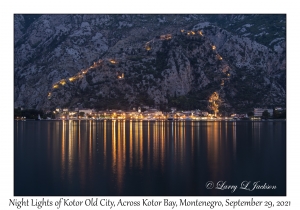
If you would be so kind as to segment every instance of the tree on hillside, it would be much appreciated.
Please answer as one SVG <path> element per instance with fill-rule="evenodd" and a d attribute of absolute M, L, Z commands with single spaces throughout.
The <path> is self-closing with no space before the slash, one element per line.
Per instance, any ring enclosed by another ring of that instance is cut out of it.
<path fill-rule="evenodd" d="M 268 110 L 265 110 L 262 114 L 262 118 L 264 119 L 268 119 L 270 116 L 270 112 L 269 114 Z"/>
<path fill-rule="evenodd" d="M 248 117 L 253 117 L 254 116 L 254 112 L 252 111 L 251 111 L 247 113 Z"/>
<path fill-rule="evenodd" d="M 85 115 L 85 113 L 83 112 L 79 112 L 79 116 L 82 117 L 86 116 Z"/>

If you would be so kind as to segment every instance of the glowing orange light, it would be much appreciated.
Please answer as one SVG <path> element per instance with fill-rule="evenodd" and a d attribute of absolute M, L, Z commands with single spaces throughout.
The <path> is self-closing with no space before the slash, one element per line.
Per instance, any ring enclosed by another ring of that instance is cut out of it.
<path fill-rule="evenodd" d="M 161 35 L 160 38 L 162 40 L 168 40 L 172 38 L 172 35 L 171 34 L 167 34 L 165 35 Z"/>
<path fill-rule="evenodd" d="M 111 58 L 110 63 L 115 64 L 116 62 L 113 58 L 112 60 Z"/>
<path fill-rule="evenodd" d="M 64 79 L 59 82 L 61 85 L 65 85 L 66 84 L 66 80 Z"/>

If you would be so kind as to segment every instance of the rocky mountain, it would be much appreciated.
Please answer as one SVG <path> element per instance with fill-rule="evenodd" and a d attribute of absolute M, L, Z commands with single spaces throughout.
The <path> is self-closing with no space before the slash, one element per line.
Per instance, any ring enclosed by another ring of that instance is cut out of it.
<path fill-rule="evenodd" d="M 79 107 L 105 109 L 110 108 L 126 109 L 143 105 L 154 106 L 166 109 L 175 106 L 181 109 L 207 109 L 209 96 L 215 92 L 220 96 L 219 108 L 224 111 L 247 110 L 254 107 L 286 106 L 286 15 L 280 15 L 95 15 L 25 15 L 17 14 L 14 18 L 14 99 L 15 107 L 21 106 L 26 108 L 51 109 L 58 107 Z"/>

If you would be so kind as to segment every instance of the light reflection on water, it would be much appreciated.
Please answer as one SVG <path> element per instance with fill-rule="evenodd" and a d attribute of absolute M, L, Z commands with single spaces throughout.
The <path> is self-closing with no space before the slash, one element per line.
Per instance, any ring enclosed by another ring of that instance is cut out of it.
<path fill-rule="evenodd" d="M 227 192 L 206 189 L 204 184 L 208 181 L 228 180 L 228 182 L 236 182 L 246 178 L 265 179 L 275 172 L 277 176 L 268 179 L 285 187 L 285 122 L 264 123 L 260 122 L 212 122 L 158 121 L 154 122 L 128 121 L 84 121 L 70 120 L 68 121 L 15 121 L 15 194 L 26 195 L 180 195 L 222 195 Z M 30 190 L 26 189 L 27 184 L 36 182 Z M 284 195 L 285 191 L 284 187 L 278 194 Z M 277 169 L 271 168 L 277 160 Z M 25 181 L 25 185 L 18 185 Z M 252 171 L 246 175 L 247 170 Z M 266 165 L 270 172 L 266 171 Z"/>

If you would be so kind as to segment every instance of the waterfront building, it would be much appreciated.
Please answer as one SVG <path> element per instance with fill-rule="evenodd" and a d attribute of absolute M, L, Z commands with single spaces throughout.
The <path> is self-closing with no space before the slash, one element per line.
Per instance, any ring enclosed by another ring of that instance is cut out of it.
<path fill-rule="evenodd" d="M 78 119 L 78 112 L 72 111 L 70 111 L 68 115 L 69 117 L 69 119 Z"/>
<path fill-rule="evenodd" d="M 138 119 L 139 115 L 139 113 L 135 111 L 129 111 L 125 113 L 126 119 Z"/>
<path fill-rule="evenodd" d="M 273 109 L 268 109 L 258 108 L 254 108 L 254 117 L 261 117 L 264 111 L 267 110 L 269 112 L 270 116 L 273 116 Z"/>
<path fill-rule="evenodd" d="M 261 117 L 263 112 L 265 109 L 259 108 L 254 108 L 254 117 Z"/>
<path fill-rule="evenodd" d="M 143 112 L 143 116 L 147 118 L 163 119 L 161 118 L 163 118 L 163 114 L 162 111 L 160 111 L 156 109 L 148 109 L 147 111 Z"/>
<path fill-rule="evenodd" d="M 94 111 L 91 109 L 81 109 L 77 112 L 81 113 L 79 112 L 84 112 L 86 114 L 90 114 Z"/>
<path fill-rule="evenodd" d="M 205 117 L 207 117 L 209 113 L 207 112 L 202 112 L 201 114 Z"/>
<path fill-rule="evenodd" d="M 84 116 L 82 117 L 87 118 L 88 115 L 92 115 L 93 111 L 92 109 L 81 109 L 77 112 L 79 113 L 79 118 L 80 116 L 81 118 L 80 113 L 84 113 Z"/>

